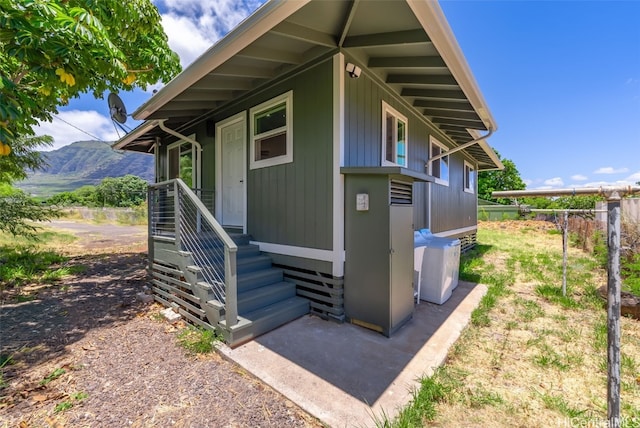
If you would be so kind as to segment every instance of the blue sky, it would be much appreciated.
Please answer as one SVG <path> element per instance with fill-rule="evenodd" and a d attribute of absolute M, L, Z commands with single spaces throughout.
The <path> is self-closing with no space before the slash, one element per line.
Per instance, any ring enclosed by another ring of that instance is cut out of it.
<path fill-rule="evenodd" d="M 489 143 L 504 157 L 514 161 L 529 189 L 629 184 L 640 181 L 640 1 L 480 1 L 442 0 L 440 4 L 499 127 Z M 258 1 L 242 2 L 231 0 L 157 0 L 172 48 L 178 52 L 184 66 L 188 64 L 257 7 Z M 61 109 L 60 118 L 104 140 L 115 140 L 119 135 L 108 117 L 106 102 L 86 96 Z M 53 124 L 44 124 L 40 132 L 54 135 L 57 146 L 91 137 L 56 119 Z M 122 94 L 131 113 L 151 94 L 139 91 L 133 94 Z"/>

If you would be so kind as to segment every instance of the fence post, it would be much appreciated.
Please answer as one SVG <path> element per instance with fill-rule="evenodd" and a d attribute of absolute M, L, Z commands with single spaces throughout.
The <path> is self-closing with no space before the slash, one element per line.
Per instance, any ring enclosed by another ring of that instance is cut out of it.
<path fill-rule="evenodd" d="M 621 227 L 620 216 L 621 212 L 620 207 L 621 196 L 616 190 L 607 195 L 607 211 L 608 276 L 607 312 L 608 342 L 607 354 L 608 366 L 608 383 L 607 387 L 608 409 L 608 427 L 615 428 L 620 428 L 620 330 L 621 296 L 620 255 L 620 235 Z"/>
<path fill-rule="evenodd" d="M 568 248 L 568 211 L 565 210 L 563 216 L 563 267 L 562 290 L 562 295 L 566 297 L 567 268 Z"/>

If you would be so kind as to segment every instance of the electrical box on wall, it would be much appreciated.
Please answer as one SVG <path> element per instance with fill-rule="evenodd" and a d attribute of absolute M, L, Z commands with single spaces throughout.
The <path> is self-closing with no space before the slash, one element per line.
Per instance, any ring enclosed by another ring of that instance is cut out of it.
<path fill-rule="evenodd" d="M 369 195 L 366 193 L 360 193 L 356 195 L 356 210 L 359 211 L 368 211 L 369 209 Z"/>

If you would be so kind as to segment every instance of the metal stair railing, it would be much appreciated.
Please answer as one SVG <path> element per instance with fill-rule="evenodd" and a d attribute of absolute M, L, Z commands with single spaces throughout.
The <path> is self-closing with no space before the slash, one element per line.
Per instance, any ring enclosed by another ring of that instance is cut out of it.
<path fill-rule="evenodd" d="M 156 237 L 174 239 L 176 248 L 190 253 L 195 264 L 200 270 L 203 280 L 210 288 L 214 296 L 224 307 L 227 328 L 237 324 L 238 313 L 237 308 L 237 271 L 236 267 L 237 245 L 216 220 L 200 198 L 180 179 L 174 179 L 149 186 L 149 234 L 150 240 Z M 196 189 L 200 196 L 204 194 L 202 190 Z"/>

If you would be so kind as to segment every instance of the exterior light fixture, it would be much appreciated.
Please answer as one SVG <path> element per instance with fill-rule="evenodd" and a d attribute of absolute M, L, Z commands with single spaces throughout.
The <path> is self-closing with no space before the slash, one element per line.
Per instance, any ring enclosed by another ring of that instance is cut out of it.
<path fill-rule="evenodd" d="M 351 78 L 357 78 L 360 76 L 361 72 L 361 68 L 352 63 L 347 63 L 345 68 Z"/>

